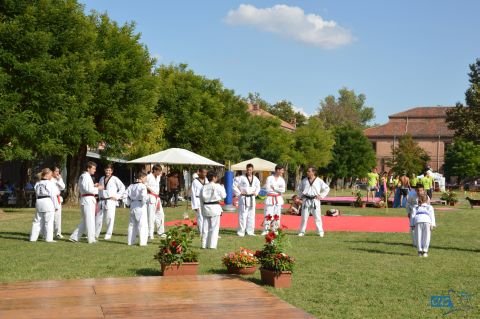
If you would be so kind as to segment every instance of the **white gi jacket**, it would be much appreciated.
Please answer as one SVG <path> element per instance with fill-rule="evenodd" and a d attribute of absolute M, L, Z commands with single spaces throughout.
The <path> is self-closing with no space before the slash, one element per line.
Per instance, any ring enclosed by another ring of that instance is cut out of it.
<path fill-rule="evenodd" d="M 146 186 L 153 192 L 148 192 L 149 204 L 156 204 L 158 199 L 159 199 L 160 183 L 161 175 L 160 175 L 156 177 L 151 173 L 147 175 L 146 184 Z"/>
<path fill-rule="evenodd" d="M 203 185 L 199 178 L 197 178 L 193 180 L 191 188 L 191 199 L 192 209 L 197 209 L 201 208 L 200 194 L 202 189 L 205 185 L 209 183 L 209 182 L 205 177 Z"/>
<path fill-rule="evenodd" d="M 226 197 L 226 192 L 224 186 L 214 183 L 211 183 L 204 185 L 200 193 L 200 197 L 202 205 L 202 209 L 201 212 L 204 217 L 212 217 L 221 215 L 222 211 L 221 204 L 220 206 L 219 202 Z"/>
<path fill-rule="evenodd" d="M 37 197 L 36 204 L 36 210 L 40 213 L 53 212 L 59 208 L 59 203 L 57 197 L 57 190 L 55 184 L 49 180 L 41 180 L 35 184 L 34 189 Z"/>
<path fill-rule="evenodd" d="M 61 176 L 60 176 L 57 178 L 52 177 L 51 181 L 53 182 L 57 191 L 57 197 L 60 204 L 63 203 L 63 199 L 60 195 L 62 190 L 63 191 L 65 188 L 65 184 Z"/>
<path fill-rule="evenodd" d="M 435 216 L 433 207 L 431 205 L 424 203 L 425 204 L 415 206 L 412 213 L 410 221 L 410 226 L 413 227 L 417 224 L 420 223 L 430 223 L 432 227 L 436 227 Z"/>
<path fill-rule="evenodd" d="M 247 176 L 240 176 L 236 178 L 233 187 L 234 192 L 237 197 L 240 197 L 240 201 L 243 201 L 244 207 L 252 207 L 256 196 L 257 196 L 261 188 L 259 179 L 253 175 L 251 182 Z M 247 195 L 242 195 L 243 192 Z"/>
<path fill-rule="evenodd" d="M 82 205 L 91 204 L 96 205 L 96 200 L 94 196 L 98 194 L 98 188 L 95 187 L 91 176 L 86 170 L 79 178 L 78 184 L 78 188 L 80 192 L 80 205 Z"/>
<path fill-rule="evenodd" d="M 117 176 L 111 175 L 109 179 L 105 183 L 105 176 L 101 177 L 99 184 L 105 187 L 104 189 L 99 191 L 100 204 L 103 205 L 107 204 L 111 205 L 118 206 L 118 201 L 123 197 L 125 190 L 125 186 Z"/>
<path fill-rule="evenodd" d="M 284 203 L 283 197 L 280 195 L 286 191 L 286 187 L 285 180 L 280 175 L 277 179 L 273 174 L 266 179 L 265 188 L 267 192 L 267 196 L 265 200 L 265 205 L 283 205 Z"/>
<path fill-rule="evenodd" d="M 303 202 L 303 207 L 317 207 L 320 201 L 319 201 L 318 197 L 323 198 L 327 196 L 330 190 L 329 186 L 320 178 L 316 177 L 311 184 L 307 176 L 300 182 L 298 189 L 298 196 L 302 198 Z"/>

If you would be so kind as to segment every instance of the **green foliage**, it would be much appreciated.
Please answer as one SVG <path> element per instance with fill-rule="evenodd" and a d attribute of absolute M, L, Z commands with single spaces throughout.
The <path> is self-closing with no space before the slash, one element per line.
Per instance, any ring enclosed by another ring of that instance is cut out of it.
<path fill-rule="evenodd" d="M 367 174 L 376 163 L 376 156 L 371 143 L 361 129 L 350 126 L 341 126 L 334 129 L 335 143 L 332 150 L 333 158 L 326 170 L 332 176 L 343 178 L 348 177 L 365 177 Z"/>
<path fill-rule="evenodd" d="M 430 159 L 429 155 L 427 154 L 425 150 L 420 147 L 417 142 L 415 142 L 410 134 L 406 134 L 399 139 L 398 147 L 397 145 L 395 148 L 392 145 L 392 154 L 393 158 L 385 163 L 397 174 L 401 174 L 405 173 L 407 176 L 411 176 L 411 174 L 417 174 L 422 171 Z"/>
<path fill-rule="evenodd" d="M 446 120 L 450 129 L 455 130 L 455 136 L 461 138 L 473 141 L 477 144 L 480 144 L 480 126 L 477 124 L 480 123 L 480 59 L 477 59 L 475 63 L 470 65 L 469 81 L 470 85 L 465 94 L 466 98 L 466 106 L 459 103 L 457 103 L 456 107 L 447 111 L 447 118 Z"/>
<path fill-rule="evenodd" d="M 277 272 L 288 271 L 293 271 L 295 260 L 294 258 L 284 253 L 283 248 L 285 238 L 285 234 L 282 229 L 277 229 L 276 231 L 272 230 L 265 236 L 265 242 L 263 249 L 256 252 L 255 255 L 258 259 L 260 263 L 262 268 L 265 269 Z"/>
<path fill-rule="evenodd" d="M 196 231 L 191 224 L 183 224 L 178 226 L 174 226 L 168 229 L 165 234 L 166 236 L 161 239 L 158 252 L 154 255 L 154 259 L 158 260 L 159 263 L 163 265 L 169 265 L 177 263 L 180 264 L 184 262 L 198 262 L 198 252 L 192 248 L 192 242 L 195 237 Z"/>
<path fill-rule="evenodd" d="M 298 165 L 305 166 L 312 165 L 316 167 L 326 166 L 332 160 L 332 150 L 335 142 L 331 132 L 325 128 L 325 124 L 318 117 L 310 117 L 306 125 L 299 127 L 294 134 L 295 139 L 294 150 L 292 150 L 292 161 Z"/>
<path fill-rule="evenodd" d="M 365 128 L 368 122 L 372 120 L 375 116 L 373 107 L 365 106 L 366 95 L 362 94 L 356 95 L 354 90 L 348 90 L 347 88 L 343 88 L 338 91 L 339 95 L 338 99 L 332 95 L 328 96 L 320 102 L 320 107 L 318 111 L 318 115 L 324 122 L 327 128 L 330 128 L 338 126 L 349 126 Z"/>
<path fill-rule="evenodd" d="M 458 198 L 457 193 L 454 192 L 450 190 L 447 191 L 442 193 L 440 199 L 443 200 L 447 201 L 447 203 L 456 203 L 458 202 Z"/>
<path fill-rule="evenodd" d="M 290 101 L 284 100 L 276 103 L 268 107 L 267 110 L 268 112 L 289 123 L 294 123 L 298 127 L 304 126 L 307 121 L 307 117 L 303 114 L 294 110 L 293 105 Z"/>
<path fill-rule="evenodd" d="M 255 256 L 253 251 L 242 247 L 237 251 L 228 253 L 223 256 L 222 261 L 223 264 L 228 267 L 239 268 L 251 267 L 256 265 L 260 261 Z"/>
<path fill-rule="evenodd" d="M 458 176 L 462 180 L 467 177 L 472 177 L 480 175 L 480 145 L 479 145 L 472 141 L 468 141 L 461 139 L 455 139 L 453 144 L 448 147 L 447 150 L 445 160 L 445 171 L 447 176 Z"/>

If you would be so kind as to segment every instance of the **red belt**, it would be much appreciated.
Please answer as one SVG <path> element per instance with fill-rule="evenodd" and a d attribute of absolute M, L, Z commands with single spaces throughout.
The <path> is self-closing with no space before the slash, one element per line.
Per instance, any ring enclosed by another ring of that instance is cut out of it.
<path fill-rule="evenodd" d="M 157 199 L 156 208 L 157 210 L 160 209 L 161 202 L 157 200 L 160 198 L 159 195 L 158 195 L 152 192 L 148 191 L 147 192 L 148 194 L 153 196 Z"/>
<path fill-rule="evenodd" d="M 150 195 L 155 196 L 153 197 L 159 198 L 159 195 L 156 194 L 152 192 L 148 191 L 147 193 Z"/>
<path fill-rule="evenodd" d="M 276 198 L 282 195 L 280 194 L 267 194 L 268 197 L 273 197 L 275 201 L 274 205 L 277 205 L 278 203 L 278 199 Z"/>

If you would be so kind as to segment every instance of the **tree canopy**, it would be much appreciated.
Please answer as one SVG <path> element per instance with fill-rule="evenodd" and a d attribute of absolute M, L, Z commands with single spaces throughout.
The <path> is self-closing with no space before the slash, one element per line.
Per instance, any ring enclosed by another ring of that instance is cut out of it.
<path fill-rule="evenodd" d="M 399 139 L 399 142 L 397 147 L 392 146 L 392 159 L 385 163 L 397 174 L 402 174 L 404 173 L 409 175 L 413 174 L 417 174 L 422 171 L 430 159 L 430 157 L 423 148 L 420 147 L 417 142 L 415 142 L 410 134 L 406 134 Z"/>
<path fill-rule="evenodd" d="M 318 110 L 318 115 L 324 122 L 327 128 L 330 128 L 340 126 L 347 126 L 365 128 L 368 122 L 372 120 L 375 117 L 373 108 L 365 105 L 366 97 L 363 93 L 358 95 L 353 91 L 346 88 L 343 88 L 338 91 L 339 95 L 337 99 L 334 95 L 329 95 L 320 102 L 320 106 Z"/>
<path fill-rule="evenodd" d="M 467 177 L 472 177 L 480 175 L 480 145 L 479 145 L 472 141 L 467 141 L 459 138 L 454 140 L 454 143 L 448 147 L 445 159 L 445 172 L 447 176 L 458 176 L 461 181 Z"/>
<path fill-rule="evenodd" d="M 473 141 L 478 144 L 480 144 L 480 126 L 477 124 L 480 123 L 480 59 L 477 59 L 475 63 L 470 65 L 469 79 L 470 85 L 465 94 L 465 98 L 466 106 L 460 103 L 457 103 L 456 107 L 447 111 L 447 118 L 448 128 L 455 131 L 455 137 L 464 138 L 464 139 Z"/>

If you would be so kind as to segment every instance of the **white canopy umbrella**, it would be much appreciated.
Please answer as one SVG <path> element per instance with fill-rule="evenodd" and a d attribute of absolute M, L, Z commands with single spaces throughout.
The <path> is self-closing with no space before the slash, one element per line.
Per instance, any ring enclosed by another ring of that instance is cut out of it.
<path fill-rule="evenodd" d="M 177 165 L 192 165 L 215 166 L 225 166 L 221 164 L 204 157 L 185 149 L 177 148 L 171 148 L 166 150 L 129 161 L 128 163 L 147 164 L 151 163 L 155 163 Z"/>
<path fill-rule="evenodd" d="M 249 160 L 248 160 L 235 164 L 231 166 L 231 170 L 236 171 L 242 171 L 246 170 L 246 165 L 250 163 L 254 166 L 254 170 L 257 171 L 267 171 L 271 172 L 275 171 L 275 168 L 276 164 L 272 162 L 263 159 L 257 158 L 253 158 Z"/>

